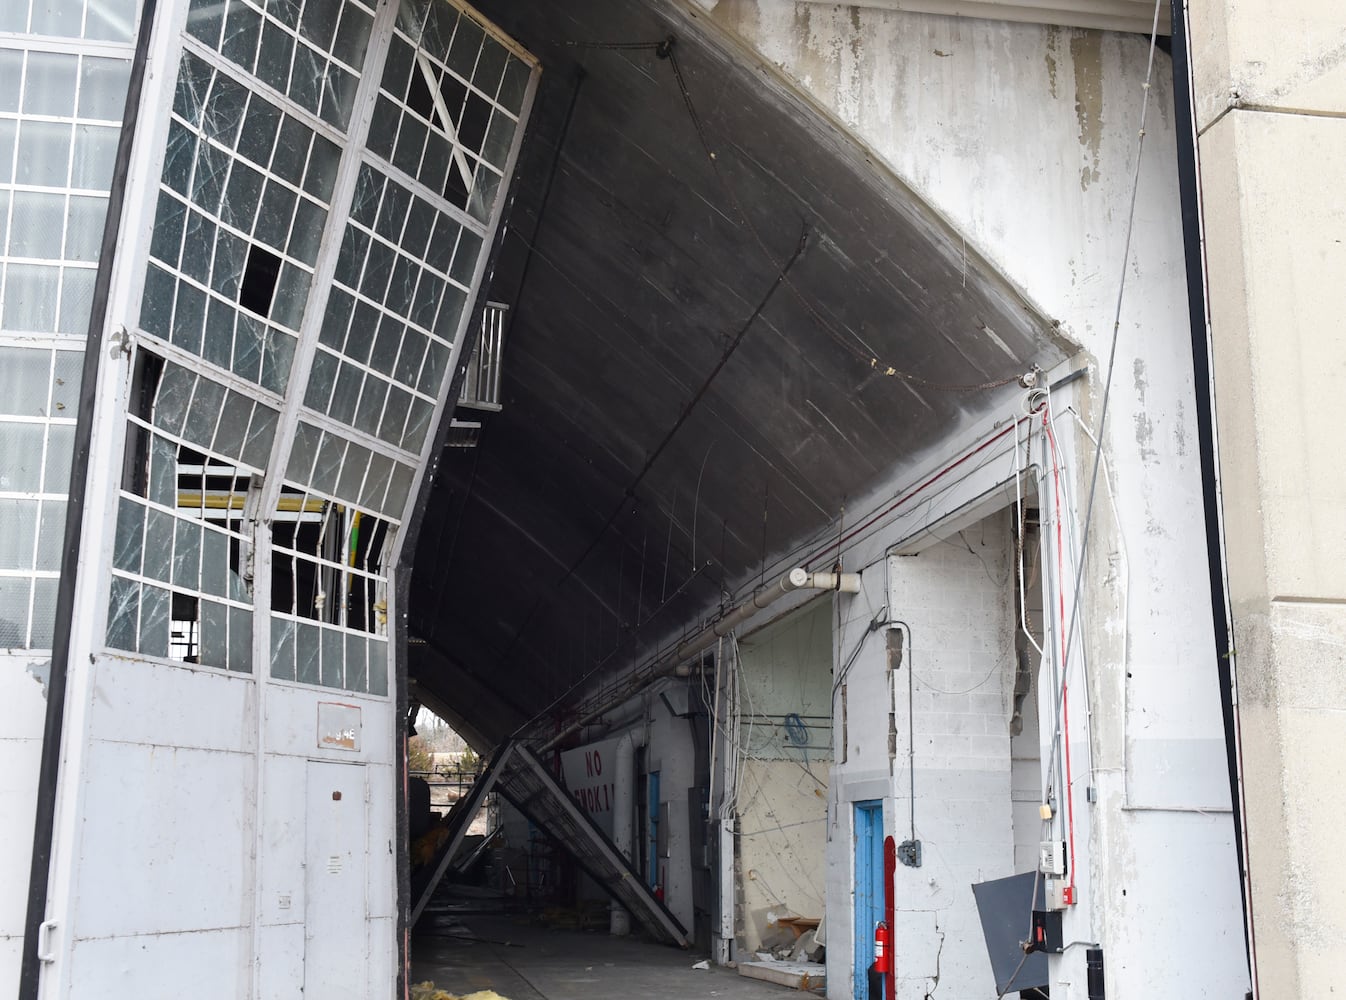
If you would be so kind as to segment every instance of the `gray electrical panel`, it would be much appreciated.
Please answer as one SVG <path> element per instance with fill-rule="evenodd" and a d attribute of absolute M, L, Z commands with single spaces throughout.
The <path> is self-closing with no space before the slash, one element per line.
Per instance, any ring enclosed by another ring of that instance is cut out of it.
<path fill-rule="evenodd" d="M 1033 923 L 1032 911 L 1044 909 L 1044 879 L 1032 871 L 1004 878 L 972 885 L 998 993 L 1009 993 L 1048 986 L 1048 970 L 1047 955 L 1043 952 L 1024 953 L 1022 943 L 1031 936 Z M 1036 902 L 1033 894 L 1037 882 Z"/>

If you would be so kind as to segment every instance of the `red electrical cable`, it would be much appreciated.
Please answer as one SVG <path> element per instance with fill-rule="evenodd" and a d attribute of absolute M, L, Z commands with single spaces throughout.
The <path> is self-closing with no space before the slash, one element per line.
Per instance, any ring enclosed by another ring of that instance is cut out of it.
<path fill-rule="evenodd" d="M 1069 702 L 1067 676 L 1067 635 L 1062 627 L 1061 638 L 1062 687 L 1061 692 L 1062 714 L 1062 739 L 1066 778 L 1065 794 L 1068 824 L 1069 872 L 1069 902 L 1074 902 L 1076 860 L 1075 855 L 1073 812 L 1073 781 L 1069 737 Z M 1063 551 L 1062 522 L 1064 515 L 1060 486 L 1060 473 L 1058 459 L 1058 447 L 1047 411 L 1044 407 L 1043 416 L 1044 431 L 1052 451 L 1052 464 L 1056 511 L 1056 542 L 1058 569 L 1059 622 L 1065 623 L 1064 592 L 1059 583 L 1064 577 L 1062 558 Z"/>

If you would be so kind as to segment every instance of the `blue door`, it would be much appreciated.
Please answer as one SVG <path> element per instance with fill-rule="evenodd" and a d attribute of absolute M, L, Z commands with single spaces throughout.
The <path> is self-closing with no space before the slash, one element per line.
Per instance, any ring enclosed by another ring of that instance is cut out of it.
<path fill-rule="evenodd" d="M 874 927 L 883 917 L 884 898 L 883 875 L 883 812 L 881 799 L 854 803 L 855 888 L 854 905 L 854 1000 L 868 1000 L 868 971 L 874 960 Z"/>

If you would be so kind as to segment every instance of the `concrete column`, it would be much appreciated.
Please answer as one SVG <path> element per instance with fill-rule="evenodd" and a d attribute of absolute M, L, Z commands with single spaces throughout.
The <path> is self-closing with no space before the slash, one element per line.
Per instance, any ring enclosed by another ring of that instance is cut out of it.
<path fill-rule="evenodd" d="M 1346 22 L 1336 0 L 1194 0 L 1191 25 L 1223 499 L 1239 696 L 1257 977 L 1262 997 L 1327 996 L 1340 979 L 1340 942 L 1346 934 L 1346 861 L 1339 846 L 1346 813 L 1346 760 L 1341 753 L 1342 712 L 1346 707 L 1346 531 L 1346 468 L 1337 456 L 1345 409 L 1342 379 L 1346 374 L 1346 205 L 1340 192 L 1346 152 Z"/>

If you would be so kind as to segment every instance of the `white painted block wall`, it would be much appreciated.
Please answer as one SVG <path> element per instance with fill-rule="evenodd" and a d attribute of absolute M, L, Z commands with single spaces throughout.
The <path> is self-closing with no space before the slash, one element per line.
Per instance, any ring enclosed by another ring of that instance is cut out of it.
<path fill-rule="evenodd" d="M 885 831 L 899 842 L 911 837 L 911 779 L 916 780 L 915 836 L 923 844 L 921 868 L 898 867 L 895 877 L 895 970 L 898 998 L 919 1000 L 936 988 L 960 998 L 993 992 L 992 978 L 970 884 L 1014 873 L 1014 834 L 1011 807 L 1009 716 L 1013 677 L 1012 563 L 1008 519 L 1002 514 L 911 556 L 894 556 L 865 570 L 865 591 L 844 608 L 843 654 L 858 641 L 884 599 L 886 570 L 890 579 L 887 601 L 891 615 L 912 629 L 895 680 L 897 755 L 889 780 L 887 663 L 882 631 L 873 634 L 846 679 L 847 757 L 834 768 L 838 810 L 829 849 L 828 912 L 828 977 L 830 998 L 851 997 L 853 949 L 850 913 L 853 886 L 852 804 L 886 790 Z M 913 726 L 908 726 L 908 671 L 911 678 Z"/>
<path fill-rule="evenodd" d="M 1097 890 L 1070 918 L 1071 930 L 1106 943 L 1110 995 L 1143 995 L 1157 980 L 1181 995 L 1241 996 L 1248 986 L 1210 609 L 1178 196 L 1171 63 L 1160 51 L 1147 90 L 1148 40 L 1140 36 L 786 0 L 736 0 L 711 5 L 708 16 L 735 34 L 815 101 L 939 213 L 1083 349 L 1078 364 L 1095 363 L 1091 381 L 1076 384 L 1076 407 L 1091 426 L 1098 426 L 1101 371 L 1118 325 L 1117 364 L 1105 443 L 1114 492 L 1101 486 L 1091 545 L 1095 570 L 1085 587 L 1098 805 L 1077 813 L 1081 870 L 1089 867 Z M 1088 487 L 1090 442 L 1063 412 L 1062 446 L 1073 455 L 1067 474 L 1073 494 L 1082 499 Z M 1056 963 L 1053 996 L 1084 997 L 1082 948 Z M 1149 102 L 1129 259 L 1124 254 L 1142 102 Z M 947 442 L 932 441 L 927 474 L 953 454 L 953 442 L 971 428 L 950 426 Z M 886 496 L 919 479 L 912 470 L 896 470 Z M 873 551 L 847 553 L 847 569 L 870 562 Z M 1122 270 L 1128 279 L 1120 315 L 1116 311 Z"/>

